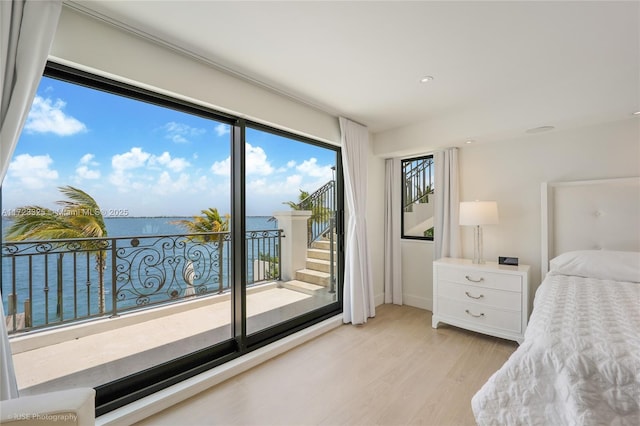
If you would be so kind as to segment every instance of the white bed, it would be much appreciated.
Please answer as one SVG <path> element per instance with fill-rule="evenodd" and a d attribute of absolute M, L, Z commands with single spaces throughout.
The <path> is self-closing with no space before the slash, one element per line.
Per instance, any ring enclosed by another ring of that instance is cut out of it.
<path fill-rule="evenodd" d="M 478 424 L 513 425 L 523 424 L 544 425 L 640 425 L 640 178 L 564 183 L 543 186 L 543 252 L 542 271 L 547 275 L 535 294 L 534 307 L 523 343 L 506 362 L 472 398 L 472 407 Z"/>

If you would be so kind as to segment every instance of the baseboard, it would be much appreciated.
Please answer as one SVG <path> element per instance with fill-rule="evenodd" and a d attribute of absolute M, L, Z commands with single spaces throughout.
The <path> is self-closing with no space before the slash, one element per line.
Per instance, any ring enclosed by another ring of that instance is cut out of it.
<path fill-rule="evenodd" d="M 432 311 L 433 302 L 431 298 L 427 298 L 420 296 L 411 295 L 403 294 L 403 304 L 406 305 Z M 379 306 L 385 303 L 384 298 L 384 294 L 379 294 L 375 296 L 375 306 Z"/>
<path fill-rule="evenodd" d="M 375 295 L 374 300 L 375 306 L 379 306 L 385 303 L 384 298 L 384 293 L 379 294 Z"/>
<path fill-rule="evenodd" d="M 411 295 L 403 294 L 403 304 L 410 306 L 432 311 L 433 303 L 433 299 L 420 296 Z"/>
<path fill-rule="evenodd" d="M 112 426 L 129 425 L 142 420 L 164 410 L 232 377 L 241 373 L 302 344 L 324 333 L 343 325 L 342 313 L 275 342 L 199 375 L 158 392 L 96 418 L 96 426 Z"/>

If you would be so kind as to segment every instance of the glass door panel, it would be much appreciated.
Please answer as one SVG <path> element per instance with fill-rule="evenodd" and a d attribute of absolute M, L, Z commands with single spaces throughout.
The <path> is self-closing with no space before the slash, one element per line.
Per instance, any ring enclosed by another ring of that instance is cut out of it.
<path fill-rule="evenodd" d="M 231 141 L 229 125 L 209 118 L 44 76 L 3 184 L 2 295 L 3 309 L 10 317 L 8 327 L 19 388 L 23 395 L 76 386 L 99 386 L 231 339 L 230 270 L 231 241 L 229 237 L 230 190 L 229 163 Z"/>
<path fill-rule="evenodd" d="M 247 277 L 246 314 L 248 335 L 270 328 L 333 303 L 337 302 L 337 250 L 336 218 L 337 202 L 336 177 L 337 151 L 263 129 L 248 127 L 246 131 L 245 159 L 246 191 L 246 229 Z"/>

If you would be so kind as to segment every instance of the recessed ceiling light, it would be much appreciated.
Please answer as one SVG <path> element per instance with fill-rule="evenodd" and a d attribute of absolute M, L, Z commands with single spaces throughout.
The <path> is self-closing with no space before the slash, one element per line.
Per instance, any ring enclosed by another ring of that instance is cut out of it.
<path fill-rule="evenodd" d="M 469 139 L 465 141 L 465 144 L 471 144 L 475 142 L 473 139 Z"/>
<path fill-rule="evenodd" d="M 428 75 L 420 79 L 421 84 L 422 83 L 426 83 L 431 81 L 435 79 L 433 78 L 435 77 Z"/>
<path fill-rule="evenodd" d="M 633 113 L 633 115 L 638 116 L 640 116 L 640 111 L 637 111 Z"/>
<path fill-rule="evenodd" d="M 553 126 L 541 126 L 539 127 L 533 128 L 526 130 L 526 134 L 527 133 L 531 134 L 544 132 L 549 131 L 555 129 L 555 127 Z"/>

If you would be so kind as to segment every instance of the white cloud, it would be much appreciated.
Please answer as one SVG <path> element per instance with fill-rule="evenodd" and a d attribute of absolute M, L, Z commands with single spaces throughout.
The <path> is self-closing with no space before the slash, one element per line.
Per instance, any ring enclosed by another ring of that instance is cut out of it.
<path fill-rule="evenodd" d="M 58 98 L 54 103 L 50 98 L 46 98 L 35 96 L 33 103 L 25 124 L 25 130 L 30 133 L 53 133 L 59 136 L 68 136 L 87 131 L 86 125 L 74 117 L 66 115 L 63 110 L 67 103 Z"/>
<path fill-rule="evenodd" d="M 130 189 L 131 185 L 131 175 L 126 173 L 121 170 L 117 170 L 109 176 L 109 182 L 113 184 L 120 192 L 126 192 Z"/>
<path fill-rule="evenodd" d="M 99 165 L 99 163 L 92 160 L 95 158 L 95 154 L 87 153 L 81 158 L 77 167 L 75 171 L 76 173 L 74 181 L 79 184 L 85 179 L 94 180 L 99 179 L 101 175 L 100 171 L 91 169 L 88 167 L 95 167 Z"/>
<path fill-rule="evenodd" d="M 151 154 L 144 152 L 141 148 L 137 147 L 133 147 L 130 151 L 123 154 L 117 154 L 112 157 L 112 167 L 116 170 L 126 170 L 138 168 L 144 166 L 147 161 L 151 156 Z"/>
<path fill-rule="evenodd" d="M 117 188 L 119 192 L 128 192 L 132 190 L 143 191 L 145 187 L 144 183 L 145 177 L 137 176 L 132 173 L 132 171 L 146 166 L 148 160 L 151 156 L 151 154 L 143 151 L 140 147 L 134 147 L 129 151 L 122 154 L 117 154 L 112 157 L 112 164 L 113 172 L 109 177 L 109 181 Z"/>
<path fill-rule="evenodd" d="M 246 172 L 248 175 L 255 174 L 264 176 L 272 174 L 274 170 L 273 168 L 267 159 L 267 156 L 264 150 L 260 147 L 254 147 L 248 143 L 246 145 Z"/>
<path fill-rule="evenodd" d="M 264 176 L 271 175 L 275 170 L 271 165 L 264 150 L 260 147 L 255 147 L 248 143 L 246 143 L 245 149 L 246 175 L 259 175 Z M 212 165 L 211 170 L 214 174 L 222 176 L 230 176 L 230 157 L 227 157 L 225 160 L 216 162 Z"/>
<path fill-rule="evenodd" d="M 168 122 L 162 127 L 166 132 L 165 137 L 171 140 L 176 143 L 187 143 L 189 137 L 196 137 L 206 133 L 206 129 L 192 127 L 186 124 L 174 122 Z"/>
<path fill-rule="evenodd" d="M 220 137 L 225 135 L 230 134 L 230 125 L 222 123 L 220 123 L 215 127 L 216 135 Z"/>
<path fill-rule="evenodd" d="M 154 155 L 145 151 L 139 147 L 133 147 L 126 153 L 114 155 L 112 159 L 113 172 L 109 177 L 109 181 L 118 188 L 119 192 L 128 192 L 132 189 L 147 192 L 157 191 L 155 187 L 169 185 L 162 192 L 167 193 L 185 189 L 189 179 L 189 174 L 184 174 L 176 181 L 171 181 L 169 171 L 179 173 L 191 166 L 190 162 L 183 158 L 172 158 L 170 153 L 166 151 L 159 155 Z M 173 183 L 167 185 L 169 181 Z"/>
<path fill-rule="evenodd" d="M 161 174 L 158 179 L 157 184 L 153 186 L 153 191 L 158 194 L 164 195 L 180 193 L 185 193 L 191 189 L 190 179 L 189 175 L 185 174 L 181 174 L 176 180 L 173 180 L 168 172 L 164 170 Z"/>
<path fill-rule="evenodd" d="M 88 153 L 81 157 L 79 164 L 84 165 L 90 165 L 95 166 L 99 165 L 99 163 L 92 160 L 96 157 L 94 156 L 96 155 Z"/>
<path fill-rule="evenodd" d="M 260 178 L 252 180 L 247 183 L 248 198 L 254 198 L 267 195 L 271 196 L 275 195 L 279 197 L 289 197 L 292 199 L 297 199 L 297 195 L 303 183 L 303 177 L 297 174 L 288 176 L 283 180 L 275 180 L 266 178 Z M 289 200 L 283 198 L 283 202 Z"/>
<path fill-rule="evenodd" d="M 297 202 L 299 197 L 299 190 L 303 185 L 303 179 L 301 175 L 297 174 L 288 176 L 284 179 L 261 178 L 252 180 L 247 183 L 247 205 L 246 207 L 248 215 L 259 214 L 271 214 L 276 211 L 288 210 L 290 208 L 282 204 L 288 201 L 293 201 Z"/>
<path fill-rule="evenodd" d="M 277 210 L 287 209 L 281 203 L 288 201 L 298 201 L 301 189 L 312 193 L 333 178 L 331 166 L 318 164 L 318 160 L 313 157 L 301 162 L 288 161 L 285 166 L 278 168 L 278 172 L 266 177 L 260 176 L 247 181 L 247 214 L 264 214 L 265 207 Z"/>
<path fill-rule="evenodd" d="M 332 173 L 331 166 L 327 165 L 325 166 L 321 166 L 317 164 L 317 158 L 311 158 L 305 161 L 296 167 L 297 170 L 308 176 L 319 178 L 322 178 L 328 180 L 332 179 Z"/>
<path fill-rule="evenodd" d="M 211 170 L 215 175 L 224 176 L 230 176 L 230 157 L 228 157 L 228 158 L 222 161 L 216 162 L 212 165 Z"/>
<path fill-rule="evenodd" d="M 47 183 L 58 178 L 58 172 L 49 168 L 53 162 L 49 155 L 32 156 L 28 154 L 22 154 L 15 157 L 14 161 L 10 163 L 8 170 L 9 175 L 13 178 L 19 180 L 25 189 L 40 189 L 45 187 Z"/>
<path fill-rule="evenodd" d="M 92 180 L 99 179 L 101 175 L 100 171 L 96 170 L 91 170 L 86 166 L 83 165 L 76 168 L 76 177 L 80 179 L 90 179 Z"/>
<path fill-rule="evenodd" d="M 289 176 L 288 176 L 284 184 L 285 189 L 286 188 L 296 188 L 296 191 L 299 191 L 299 187 L 301 186 L 303 177 L 299 175 L 291 175 Z"/>
<path fill-rule="evenodd" d="M 159 164 L 164 166 L 175 172 L 179 172 L 183 170 L 191 165 L 188 161 L 183 158 L 178 158 L 172 159 L 170 153 L 165 151 L 162 155 L 158 156 L 152 156 L 149 160 L 149 165 Z"/>
<path fill-rule="evenodd" d="M 120 193 L 134 192 L 143 193 L 148 192 L 148 186 L 153 184 L 155 178 L 148 176 L 139 176 L 121 169 L 119 169 L 114 171 L 109 177 L 109 182 L 113 184 Z"/>

